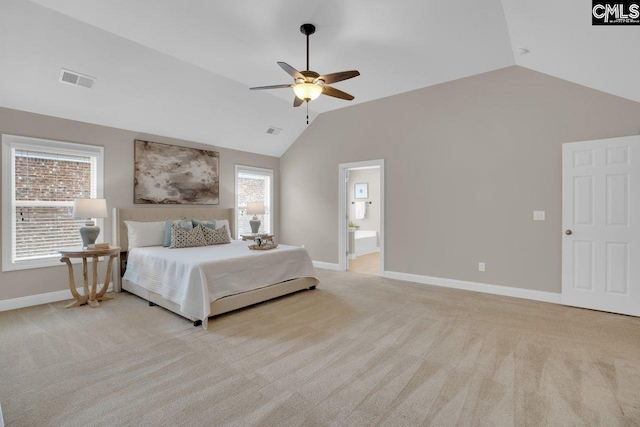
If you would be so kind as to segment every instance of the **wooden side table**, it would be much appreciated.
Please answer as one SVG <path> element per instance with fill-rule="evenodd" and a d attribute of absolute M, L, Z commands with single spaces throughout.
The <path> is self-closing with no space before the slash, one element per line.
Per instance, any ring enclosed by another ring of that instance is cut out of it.
<path fill-rule="evenodd" d="M 56 251 L 62 255 L 60 261 L 67 264 L 69 273 L 69 284 L 71 292 L 76 301 L 69 304 L 65 308 L 77 307 L 88 303 L 93 308 L 100 306 L 99 301 L 106 301 L 114 298 L 105 296 L 109 284 L 111 273 L 112 261 L 119 256 L 120 248 L 111 246 L 107 249 L 86 249 L 79 247 L 63 248 Z M 70 258 L 82 258 L 83 262 L 84 295 L 80 295 L 77 291 L 75 284 L 72 264 Z M 98 279 L 97 270 L 99 257 L 106 257 L 109 256 L 105 280 L 101 290 L 97 294 L 97 285 Z M 87 266 L 87 259 L 92 258 L 92 285 L 89 290 Z"/>
<path fill-rule="evenodd" d="M 270 241 L 275 244 L 274 239 L 275 235 L 273 234 L 263 234 L 265 235 L 257 234 L 249 234 L 247 235 L 241 235 L 242 240 L 245 241 L 251 240 L 252 241 L 258 237 L 265 241 Z"/>

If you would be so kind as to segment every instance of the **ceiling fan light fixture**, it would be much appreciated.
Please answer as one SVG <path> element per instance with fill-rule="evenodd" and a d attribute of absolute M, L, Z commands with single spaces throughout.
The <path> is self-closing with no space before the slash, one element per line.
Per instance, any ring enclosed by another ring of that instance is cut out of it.
<path fill-rule="evenodd" d="M 323 90 L 323 88 L 316 84 L 306 82 L 304 83 L 296 84 L 293 88 L 295 94 L 299 99 L 304 100 L 308 102 L 314 100 L 319 97 Z"/>

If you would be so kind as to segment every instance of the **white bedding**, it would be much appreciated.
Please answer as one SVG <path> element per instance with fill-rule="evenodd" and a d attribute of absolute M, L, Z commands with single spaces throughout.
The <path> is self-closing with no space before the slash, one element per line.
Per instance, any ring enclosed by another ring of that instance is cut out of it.
<path fill-rule="evenodd" d="M 307 251 L 300 247 L 281 245 L 274 249 L 266 251 L 249 250 L 248 246 L 254 242 L 233 241 L 228 244 L 189 248 L 173 249 L 157 246 L 131 249 L 128 254 L 126 271 L 123 278 L 160 295 L 164 298 L 179 305 L 184 314 L 193 318 L 203 320 L 203 327 L 210 314 L 210 303 L 220 298 L 264 287 L 292 279 L 308 277 L 315 278 L 315 271 Z"/>

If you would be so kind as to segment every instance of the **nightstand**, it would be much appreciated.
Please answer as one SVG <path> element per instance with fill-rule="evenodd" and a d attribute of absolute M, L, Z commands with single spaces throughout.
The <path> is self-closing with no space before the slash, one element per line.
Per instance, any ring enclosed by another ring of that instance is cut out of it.
<path fill-rule="evenodd" d="M 77 307 L 85 304 L 89 304 L 93 308 L 100 306 L 99 301 L 105 301 L 113 298 L 105 296 L 110 281 L 112 261 L 119 256 L 120 248 L 111 246 L 107 249 L 86 249 L 79 247 L 63 248 L 56 251 L 62 255 L 60 261 L 67 264 L 69 273 L 69 284 L 71 292 L 76 301 L 66 306 L 65 308 Z M 75 284 L 73 270 L 73 266 L 70 260 L 73 258 L 82 258 L 83 266 L 84 290 L 84 295 L 80 295 L 77 291 Z M 107 267 L 105 280 L 101 290 L 97 292 L 98 273 L 97 275 L 98 261 L 100 257 L 109 257 Z M 90 290 L 89 288 L 88 279 L 87 262 L 88 258 L 92 260 L 92 285 Z"/>
<path fill-rule="evenodd" d="M 252 241 L 259 236 L 262 240 L 266 241 L 270 241 L 275 244 L 274 239 L 275 235 L 273 234 L 248 234 L 247 235 L 243 235 L 239 236 L 241 237 L 243 241 Z"/>

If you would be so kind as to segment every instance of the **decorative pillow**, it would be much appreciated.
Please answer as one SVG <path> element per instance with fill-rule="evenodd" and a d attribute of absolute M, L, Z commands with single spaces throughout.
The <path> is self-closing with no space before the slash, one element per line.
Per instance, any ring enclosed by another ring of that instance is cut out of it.
<path fill-rule="evenodd" d="M 171 227 L 173 224 L 177 224 L 180 222 L 169 219 L 165 219 L 165 229 L 163 247 L 169 247 L 171 242 Z"/>
<path fill-rule="evenodd" d="M 198 226 L 192 230 L 188 231 L 182 228 L 177 224 L 172 224 L 171 241 L 170 248 L 182 248 L 193 247 L 206 246 L 207 242 L 204 235 L 202 226 Z"/>
<path fill-rule="evenodd" d="M 211 228 L 209 229 L 215 230 L 216 228 L 216 221 L 215 219 L 210 221 L 202 221 L 192 218 L 191 220 L 194 228 L 198 225 L 201 225 L 206 228 Z"/>
<path fill-rule="evenodd" d="M 164 238 L 164 222 L 146 222 L 124 221 L 127 227 L 128 233 L 128 248 L 131 249 L 139 247 L 156 246 L 162 246 Z"/>
<path fill-rule="evenodd" d="M 216 230 L 221 228 L 224 226 L 226 226 L 228 233 L 229 239 L 231 240 L 232 238 L 230 230 L 229 221 L 227 220 L 216 220 Z"/>
<path fill-rule="evenodd" d="M 193 228 L 191 221 L 186 219 L 186 217 L 181 218 L 183 219 L 177 220 L 173 220 L 169 219 L 165 220 L 165 227 L 164 240 L 163 247 L 170 247 L 171 243 L 171 228 L 173 224 L 177 224 L 183 229 L 190 232 Z"/>
<path fill-rule="evenodd" d="M 187 217 L 183 217 L 179 222 L 179 224 L 180 228 L 185 229 L 183 230 L 189 231 L 193 230 L 194 227 L 191 220 L 186 218 Z"/>
<path fill-rule="evenodd" d="M 224 226 L 216 230 L 205 227 L 203 229 L 204 235 L 208 245 L 228 244 L 230 241 L 229 234 L 226 226 Z"/>

